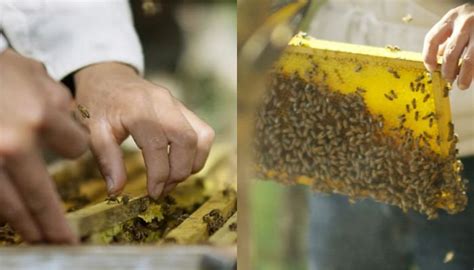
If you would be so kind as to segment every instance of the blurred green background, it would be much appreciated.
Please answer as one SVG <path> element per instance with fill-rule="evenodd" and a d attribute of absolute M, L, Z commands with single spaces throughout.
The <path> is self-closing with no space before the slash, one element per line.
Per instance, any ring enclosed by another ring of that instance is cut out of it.
<path fill-rule="evenodd" d="M 254 269 L 263 270 L 281 270 L 285 269 L 298 270 L 308 269 L 308 210 L 307 195 L 309 191 L 306 186 L 287 186 L 271 181 L 265 181 L 259 180 L 251 185 L 251 194 L 250 198 L 251 214 L 251 220 L 250 225 L 253 245 L 252 246 L 252 262 Z"/>
<path fill-rule="evenodd" d="M 236 143 L 236 114 L 237 64 L 236 45 L 237 12 L 236 1 L 190 1 L 178 0 L 174 1 L 142 0 L 130 1 L 133 13 L 135 26 L 141 41 L 144 50 L 146 71 L 145 77 L 155 83 L 166 87 L 189 108 L 214 128 L 216 132 L 216 141 Z"/>

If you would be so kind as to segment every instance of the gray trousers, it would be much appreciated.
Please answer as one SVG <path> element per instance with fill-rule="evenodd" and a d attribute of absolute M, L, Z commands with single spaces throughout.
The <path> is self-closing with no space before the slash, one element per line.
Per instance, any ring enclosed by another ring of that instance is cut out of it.
<path fill-rule="evenodd" d="M 361 201 L 354 204 L 349 204 L 347 198 L 336 195 L 327 196 L 313 195 L 310 201 L 311 216 L 310 227 L 310 269 L 325 270 L 360 269 L 364 270 L 379 269 L 388 270 L 392 269 L 429 270 L 474 270 L 474 156 L 462 160 L 465 166 L 464 177 L 471 181 L 468 188 L 469 204 L 465 211 L 456 215 L 440 214 L 439 219 L 428 221 L 425 216 L 411 212 L 405 214 L 398 208 L 377 203 L 370 200 Z M 442 262 L 449 251 L 454 251 L 454 258 L 448 263 Z"/>

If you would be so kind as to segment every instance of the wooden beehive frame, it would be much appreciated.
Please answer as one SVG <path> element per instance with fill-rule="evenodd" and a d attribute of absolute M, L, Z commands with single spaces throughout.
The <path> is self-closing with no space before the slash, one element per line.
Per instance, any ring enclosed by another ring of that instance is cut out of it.
<path fill-rule="evenodd" d="M 111 229 L 122 229 L 122 225 L 131 220 L 150 212 L 152 216 L 149 218 L 162 218 L 163 212 L 161 208 L 166 204 L 162 198 L 156 201 L 150 199 L 146 193 L 146 175 L 141 154 L 137 152 L 126 152 L 125 157 L 129 180 L 124 192 L 127 198 L 126 203 L 120 195 L 116 201 L 104 200 L 106 196 L 105 184 L 94 167 L 91 155 L 87 155 L 74 162 L 61 162 L 53 165 L 49 168 L 60 192 L 64 189 L 71 189 L 89 198 L 90 202 L 85 206 L 67 213 L 66 217 L 73 231 L 82 238 L 93 244 L 108 244 L 111 239 L 104 240 L 103 233 L 110 233 Z M 230 148 L 218 144 L 212 151 L 205 168 L 200 172 L 181 184 L 170 194 L 176 201 L 177 206 L 171 206 L 171 211 L 178 209 L 190 209 L 193 213 L 196 206 L 201 206 L 183 222 L 184 226 L 168 229 L 161 240 L 156 240 L 157 244 L 171 242 L 162 240 L 169 234 L 173 238 L 178 239 L 177 244 L 191 244 L 208 243 L 210 235 L 206 234 L 206 224 L 201 217 L 214 209 L 219 209 L 225 222 L 236 213 L 236 176 L 229 164 Z M 237 234 L 236 230 L 221 230 L 218 237 L 214 238 L 212 244 L 220 245 L 224 244 L 231 245 L 236 243 Z M 66 201 L 64 205 L 66 209 L 74 207 L 73 203 Z M 160 211 L 151 212 L 146 209 L 151 205 Z M 193 229 L 186 229 L 190 224 Z M 233 243 L 228 241 L 234 239 Z M 75 183 L 71 187 L 71 182 Z M 196 230 L 196 226 L 200 228 Z"/>

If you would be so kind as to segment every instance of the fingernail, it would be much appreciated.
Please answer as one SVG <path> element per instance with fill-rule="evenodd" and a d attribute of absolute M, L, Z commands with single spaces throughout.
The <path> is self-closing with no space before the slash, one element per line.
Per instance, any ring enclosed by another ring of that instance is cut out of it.
<path fill-rule="evenodd" d="M 468 88 L 468 86 L 462 83 L 458 83 L 459 88 L 462 90 L 464 90 Z"/>
<path fill-rule="evenodd" d="M 448 77 L 443 73 L 442 72 L 442 76 L 444 79 L 445 80 L 448 82 L 452 84 L 453 83 L 453 79 L 452 79 Z"/>
<path fill-rule="evenodd" d="M 109 193 L 112 193 L 114 190 L 114 182 L 112 178 L 113 177 L 107 176 L 106 175 L 106 179 L 107 189 Z"/>

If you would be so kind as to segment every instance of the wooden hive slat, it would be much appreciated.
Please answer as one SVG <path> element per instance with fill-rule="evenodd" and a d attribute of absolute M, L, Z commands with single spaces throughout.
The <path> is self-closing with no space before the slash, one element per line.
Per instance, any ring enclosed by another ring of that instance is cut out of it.
<path fill-rule="evenodd" d="M 209 238 L 209 242 L 214 245 L 223 246 L 228 245 L 235 244 L 237 240 L 237 232 L 236 228 L 237 220 L 237 211 L 235 214 L 231 216 L 221 228 Z"/>
<path fill-rule="evenodd" d="M 164 242 L 168 242 L 180 244 L 186 243 L 191 244 L 195 244 L 204 242 L 209 238 L 208 223 L 204 222 L 204 217 L 214 211 L 218 211 L 225 222 L 235 211 L 237 204 L 236 190 L 229 188 L 215 194 L 204 204 L 198 209 L 187 219 L 165 237 Z"/>

